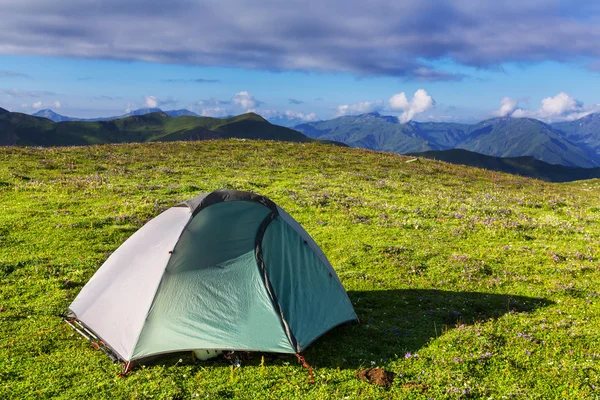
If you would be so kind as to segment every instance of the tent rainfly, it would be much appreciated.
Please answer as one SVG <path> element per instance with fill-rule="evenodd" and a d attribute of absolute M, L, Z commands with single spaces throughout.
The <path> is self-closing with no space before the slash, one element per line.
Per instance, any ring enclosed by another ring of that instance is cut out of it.
<path fill-rule="evenodd" d="M 113 253 L 84 287 L 69 307 L 71 321 L 90 336 L 114 358 L 128 363 L 161 354 L 191 350 L 220 350 L 300 353 L 317 338 L 338 325 L 358 319 L 343 286 L 323 252 L 303 228 L 287 213 L 266 197 L 250 193 L 230 190 L 220 190 L 207 194 L 202 194 L 165 211 L 140 228 Z"/>

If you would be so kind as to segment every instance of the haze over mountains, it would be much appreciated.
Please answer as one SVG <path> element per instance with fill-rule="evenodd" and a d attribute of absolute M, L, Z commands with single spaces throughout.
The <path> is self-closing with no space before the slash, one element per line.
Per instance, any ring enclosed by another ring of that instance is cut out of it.
<path fill-rule="evenodd" d="M 259 115 L 252 113 L 248 113 L 229 118 L 218 118 L 187 116 L 174 117 L 162 112 L 155 112 L 104 121 L 70 121 L 54 122 L 48 119 L 0 109 L 0 146 L 22 145 L 27 146 L 65 146 L 114 143 L 169 141 L 190 141 L 226 138 L 235 138 L 288 141 L 293 142 L 317 142 L 330 143 L 330 141 L 310 138 L 295 130 L 271 124 Z M 339 145 L 346 145 L 339 143 L 331 143 Z"/>
<path fill-rule="evenodd" d="M 78 118 L 61 115 L 50 109 L 43 109 L 31 115 L 36 117 L 40 117 L 49 119 L 54 122 L 77 121 L 106 121 L 139 115 L 143 115 L 155 112 L 162 112 L 167 115 L 174 117 L 185 116 L 193 116 L 200 117 L 200 115 L 186 109 L 172 110 L 164 111 L 159 108 L 144 108 L 140 109 L 137 109 L 122 115 L 109 117 L 89 118 Z"/>
<path fill-rule="evenodd" d="M 343 116 L 331 120 L 303 123 L 293 128 L 310 137 L 344 142 L 350 146 L 405 154 L 433 150 L 445 150 L 459 148 L 491 156 L 506 157 L 532 156 L 537 159 L 552 164 L 589 168 L 600 166 L 600 128 L 600 116 L 596 114 L 589 115 L 579 120 L 554 124 L 548 124 L 532 118 L 521 118 L 501 117 L 485 120 L 475 124 L 446 123 L 428 122 L 423 123 L 412 121 L 403 124 L 395 117 L 381 115 L 377 113 L 369 113 L 356 116 Z"/>

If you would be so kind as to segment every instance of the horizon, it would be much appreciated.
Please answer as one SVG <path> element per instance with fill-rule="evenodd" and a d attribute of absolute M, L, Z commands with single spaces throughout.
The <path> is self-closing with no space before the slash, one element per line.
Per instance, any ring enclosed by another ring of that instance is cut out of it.
<path fill-rule="evenodd" d="M 472 123 L 497 116 L 530 117 L 546 122 L 570 121 L 600 110 L 600 54 L 599 5 L 590 1 L 516 2 L 500 5 L 469 2 L 407 0 L 392 4 L 382 2 L 366 11 L 358 2 L 330 1 L 309 7 L 307 1 L 297 1 L 292 11 L 264 1 L 250 5 L 232 0 L 213 5 L 176 0 L 165 7 L 136 0 L 125 2 L 108 1 L 94 7 L 72 0 L 56 0 L 50 4 L 36 0 L 9 0 L 0 5 L 0 18 L 6 33 L 0 40 L 0 101 L 7 110 L 32 114 L 44 108 L 73 118 L 97 118 L 122 114 L 139 108 L 186 109 L 203 116 L 219 117 L 253 111 L 267 119 L 285 122 L 326 120 L 345 115 L 358 115 L 374 111 L 398 117 L 403 121 Z"/>

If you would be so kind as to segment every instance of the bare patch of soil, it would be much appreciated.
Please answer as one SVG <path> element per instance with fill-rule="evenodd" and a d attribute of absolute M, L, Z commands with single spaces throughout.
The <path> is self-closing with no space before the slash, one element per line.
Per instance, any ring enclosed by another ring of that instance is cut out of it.
<path fill-rule="evenodd" d="M 374 368 L 370 368 L 362 370 L 357 372 L 357 376 L 360 380 L 369 382 L 370 383 L 389 388 L 392 384 L 395 377 L 395 373 L 386 371 L 378 367 Z"/>

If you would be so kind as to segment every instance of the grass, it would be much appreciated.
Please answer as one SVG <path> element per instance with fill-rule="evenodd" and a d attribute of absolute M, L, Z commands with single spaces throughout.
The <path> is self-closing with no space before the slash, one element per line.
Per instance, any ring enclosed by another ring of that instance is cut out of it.
<path fill-rule="evenodd" d="M 600 180 L 555 184 L 429 160 L 407 163 L 404 156 L 313 144 L 227 140 L 213 141 L 115 145 L 63 148 L 0 148 L 0 398 L 299 398 L 600 398 L 599 288 Z M 362 323 L 336 328 L 309 347 L 304 356 L 314 368 L 316 384 L 308 384 L 308 374 L 294 358 L 259 354 L 237 370 L 223 361 L 195 362 L 188 353 L 169 356 L 135 370 L 126 378 L 117 377 L 120 368 L 78 336 L 55 315 L 62 312 L 110 253 L 139 227 L 165 209 L 198 193 L 225 187 L 262 193 L 278 203 L 300 222 L 324 249 L 349 293 Z M 375 365 L 398 374 L 389 390 L 356 379 L 355 371 Z"/>

